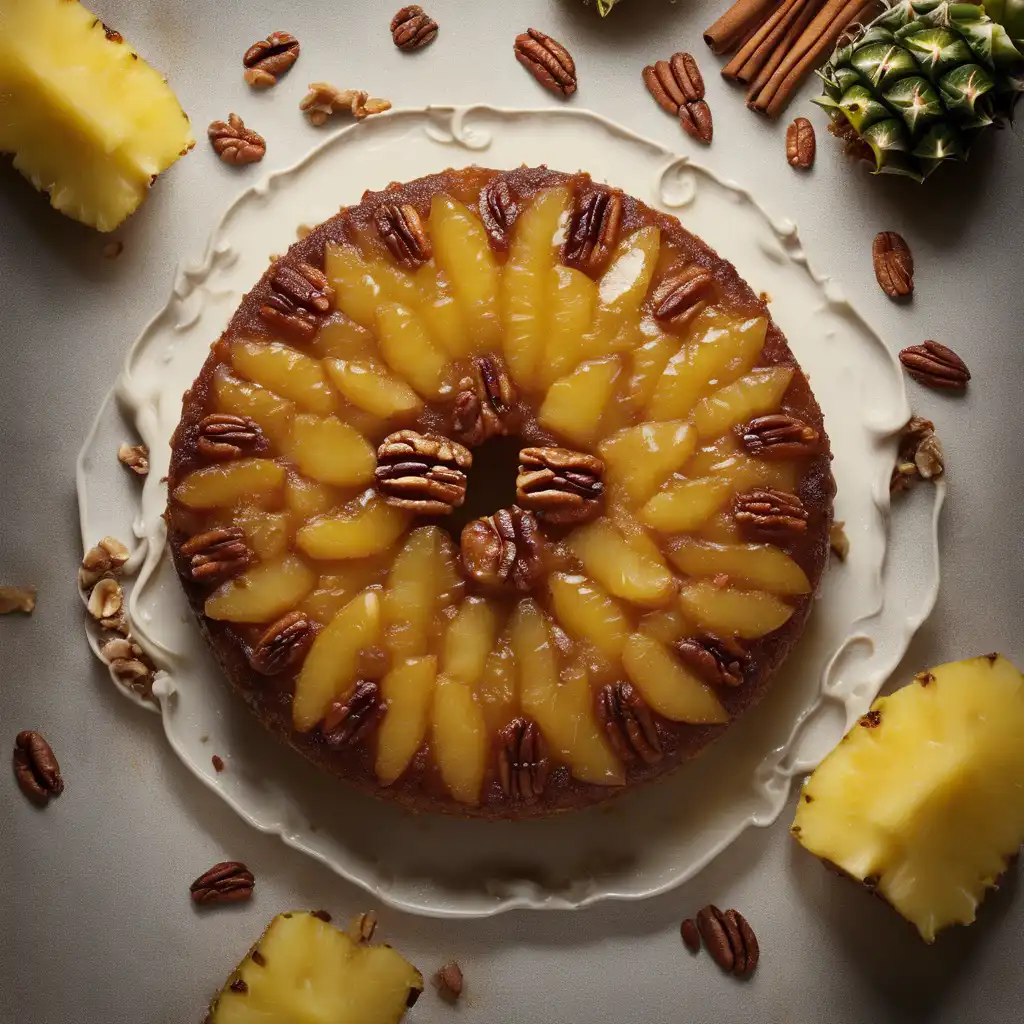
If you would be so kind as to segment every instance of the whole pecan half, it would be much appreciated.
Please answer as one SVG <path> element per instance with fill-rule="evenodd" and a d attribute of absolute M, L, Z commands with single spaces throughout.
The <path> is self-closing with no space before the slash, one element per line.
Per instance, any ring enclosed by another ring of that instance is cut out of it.
<path fill-rule="evenodd" d="M 617 242 L 622 215 L 622 194 L 616 191 L 597 190 L 584 197 L 573 216 L 568 236 L 563 248 L 563 259 L 565 263 L 594 276 L 604 269 Z"/>
<path fill-rule="evenodd" d="M 438 31 L 438 24 L 417 5 L 404 6 L 396 12 L 390 24 L 394 45 L 402 50 L 409 51 L 421 48 L 433 41 Z"/>
<path fill-rule="evenodd" d="M 218 583 L 236 575 L 248 565 L 251 559 L 251 552 L 246 542 L 243 529 L 233 526 L 214 529 L 195 535 L 181 545 L 180 552 L 189 558 L 192 578 L 198 582 L 209 583 Z"/>
<path fill-rule="evenodd" d="M 714 295 L 714 280 L 710 271 L 700 266 L 691 266 L 669 275 L 656 288 L 652 297 L 655 318 L 678 328 L 687 326 Z"/>
<path fill-rule="evenodd" d="M 520 212 L 519 207 L 512 195 L 507 182 L 502 178 L 493 179 L 481 192 L 478 203 L 479 214 L 493 249 L 504 252 L 508 250 L 510 241 L 509 233 Z"/>
<path fill-rule="evenodd" d="M 275 85 L 279 77 L 289 69 L 298 58 L 300 51 L 299 41 L 288 32 L 273 32 L 265 39 L 254 43 L 243 56 L 244 78 L 249 85 L 255 88 L 266 88 Z"/>
<path fill-rule="evenodd" d="M 765 539 L 785 542 L 804 534 L 807 528 L 808 514 L 800 498 L 796 495 L 775 488 L 756 488 L 735 497 L 733 519 L 748 534 Z"/>
<path fill-rule="evenodd" d="M 199 876 L 190 886 L 191 899 L 200 904 L 206 904 L 243 901 L 251 897 L 255 883 L 254 876 L 243 862 L 220 862 Z"/>
<path fill-rule="evenodd" d="M 376 212 L 374 219 L 377 231 L 393 258 L 400 264 L 411 268 L 415 268 L 427 262 L 432 257 L 432 247 L 419 214 L 415 207 L 410 204 L 383 204 Z"/>
<path fill-rule="evenodd" d="M 512 587 L 523 592 L 529 591 L 537 583 L 543 572 L 546 553 L 546 543 L 533 514 L 516 506 L 498 511 L 491 516 L 472 521 L 463 528 L 460 541 L 461 561 L 468 575 L 482 585 L 494 588 Z"/>
<path fill-rule="evenodd" d="M 699 933 L 711 956 L 722 970 L 737 976 L 746 976 L 753 972 L 759 962 L 759 945 L 752 928 L 740 912 L 730 909 L 724 913 L 712 904 L 698 911 L 696 922 Z"/>
<path fill-rule="evenodd" d="M 64 791 L 64 783 L 57 760 L 48 742 L 36 731 L 22 731 L 17 734 L 12 759 L 12 765 L 19 787 L 30 800 L 41 806 L 46 804 L 52 796 L 58 796 Z"/>
<path fill-rule="evenodd" d="M 937 342 L 930 340 L 920 345 L 906 347 L 899 354 L 900 361 L 910 376 L 920 384 L 937 389 L 961 390 L 966 388 L 971 376 L 970 372 L 965 362 L 950 348 Z"/>
<path fill-rule="evenodd" d="M 294 610 L 281 617 L 266 630 L 253 647 L 249 657 L 250 664 L 256 672 L 268 676 L 280 674 L 296 666 L 304 659 L 316 636 L 316 626 L 302 611 Z"/>
<path fill-rule="evenodd" d="M 708 633 L 699 637 L 681 639 L 675 646 L 681 660 L 691 668 L 707 683 L 733 687 L 741 685 L 744 681 L 748 657 L 736 640 L 731 638 L 720 638 Z"/>
<path fill-rule="evenodd" d="M 799 169 L 809 169 L 814 163 L 816 152 L 816 138 L 813 124 L 805 117 L 798 117 L 787 127 L 786 142 L 786 148 L 787 160 L 790 165 Z"/>
<path fill-rule="evenodd" d="M 499 733 L 498 771 L 500 783 L 505 794 L 513 800 L 533 803 L 542 795 L 549 774 L 550 766 L 546 744 L 538 725 L 531 719 L 520 717 L 508 723 Z"/>
<path fill-rule="evenodd" d="M 467 445 L 477 446 L 493 436 L 513 433 L 518 428 L 517 393 L 501 357 L 490 355 L 476 357 L 473 366 L 473 376 L 460 381 L 460 389 L 455 400 L 452 419 L 453 430 L 456 436 Z"/>
<path fill-rule="evenodd" d="M 750 455 L 772 460 L 783 460 L 810 456 L 818 453 L 820 449 L 818 432 L 804 421 L 790 414 L 778 413 L 754 418 L 737 429 L 742 444 Z"/>
<path fill-rule="evenodd" d="M 516 482 L 518 503 L 537 512 L 538 516 L 548 522 L 558 524 L 585 522 L 600 514 L 604 490 L 603 480 L 604 462 L 597 457 L 563 448 L 553 447 L 532 447 L 521 450 L 519 454 L 520 465 Z"/>
<path fill-rule="evenodd" d="M 890 298 L 900 298 L 908 296 L 913 292 L 914 284 L 913 280 L 914 270 L 913 256 L 906 242 L 899 233 L 890 231 L 877 233 L 872 246 L 872 257 L 875 274 L 879 285 Z"/>
<path fill-rule="evenodd" d="M 637 758 L 648 764 L 655 764 L 664 754 L 654 718 L 649 708 L 632 684 L 627 682 L 618 682 L 604 686 L 598 694 L 597 703 L 598 717 L 613 749 L 621 760 L 627 762 Z"/>
<path fill-rule="evenodd" d="M 335 293 L 324 272 L 304 261 L 295 265 L 278 260 L 271 276 L 271 294 L 260 310 L 261 317 L 270 325 L 292 334 L 302 340 L 310 340 L 318 328 L 321 317 L 330 311 Z"/>
<path fill-rule="evenodd" d="M 237 458 L 243 454 L 257 453 L 266 450 L 266 440 L 260 427 L 249 417 L 223 413 L 213 413 L 203 418 L 199 424 L 199 434 L 196 444 L 197 451 L 208 458 L 222 460 Z"/>
<path fill-rule="evenodd" d="M 326 744 L 331 747 L 338 748 L 354 745 L 366 736 L 376 726 L 386 710 L 386 705 L 380 695 L 380 688 L 376 682 L 361 679 L 345 701 L 334 701 L 320 727 Z"/>
<path fill-rule="evenodd" d="M 526 33 L 518 35 L 513 43 L 516 60 L 543 86 L 550 91 L 562 96 L 569 96 L 575 92 L 578 85 L 574 61 L 567 49 L 549 36 L 533 28 L 529 28 Z"/>
<path fill-rule="evenodd" d="M 645 67 L 642 73 L 645 84 L 654 99 L 669 114 L 678 115 L 681 106 L 704 98 L 705 94 L 704 82 L 696 60 L 688 52 L 676 52 L 669 61 L 659 60 L 654 65 Z"/>
<path fill-rule="evenodd" d="M 682 940 L 691 953 L 696 953 L 700 951 L 701 945 L 701 940 L 698 928 L 694 920 L 687 918 L 681 924 L 680 928 Z"/>
<path fill-rule="evenodd" d="M 446 515 L 464 503 L 467 484 L 466 470 L 472 465 L 472 455 L 464 446 L 439 435 L 424 434 L 406 428 L 389 435 L 378 449 L 378 463 L 375 474 L 377 488 L 387 503 L 427 515 Z"/>
<path fill-rule="evenodd" d="M 223 162 L 233 165 L 251 164 L 262 160 L 266 151 L 266 143 L 262 136 L 246 127 L 243 120 L 236 113 L 231 113 L 227 122 L 221 121 L 212 121 L 208 127 L 208 137 L 215 151 Z"/>
<path fill-rule="evenodd" d="M 693 139 L 706 145 L 711 143 L 713 136 L 713 120 L 710 108 L 704 98 L 684 104 L 679 110 L 679 118 L 681 126 Z"/>

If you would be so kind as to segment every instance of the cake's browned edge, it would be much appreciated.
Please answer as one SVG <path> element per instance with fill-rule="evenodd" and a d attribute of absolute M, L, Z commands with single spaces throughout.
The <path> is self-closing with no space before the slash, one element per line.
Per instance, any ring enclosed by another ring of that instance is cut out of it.
<path fill-rule="evenodd" d="M 496 757 L 492 757 L 479 807 L 457 803 L 447 793 L 424 746 L 401 778 L 386 789 L 375 780 L 372 743 L 347 750 L 330 749 L 317 732 L 299 733 L 292 729 L 290 710 L 293 675 L 272 679 L 256 674 L 248 664 L 246 640 L 232 624 L 207 619 L 202 610 L 208 591 L 191 580 L 187 558 L 179 550 L 187 536 L 176 528 L 173 499 L 168 505 L 169 544 L 174 564 L 200 626 L 232 686 L 266 727 L 311 761 L 369 793 L 390 798 L 415 811 L 438 811 L 480 818 L 534 817 L 600 803 L 668 771 L 707 747 L 729 727 L 680 724 L 657 716 L 665 757 L 655 765 L 628 765 L 625 786 L 599 786 L 575 780 L 564 765 L 552 772 L 541 801 L 533 805 L 510 802 L 497 778 Z M 783 400 L 783 410 L 798 415 L 818 430 L 824 440 L 822 453 L 807 461 L 799 493 L 810 515 L 806 542 L 790 552 L 812 583 L 812 592 L 798 600 L 786 625 L 749 646 L 750 665 L 744 686 L 716 690 L 732 721 L 762 698 L 777 670 L 800 636 L 826 565 L 835 486 L 830 467 L 831 456 L 821 410 L 779 327 L 772 321 L 769 307 L 740 277 L 733 266 L 685 229 L 676 218 L 651 209 L 630 196 L 623 196 L 622 234 L 653 223 L 686 260 L 712 272 L 722 304 L 739 313 L 768 317 L 769 326 L 759 365 L 788 365 L 797 370 Z M 346 208 L 293 245 L 281 259 L 323 267 L 325 243 L 350 239 L 353 231 L 367 228 L 381 203 L 412 203 L 426 219 L 433 194 L 442 191 L 473 204 L 480 188 L 496 176 L 503 176 L 517 199 L 527 199 L 539 189 L 567 183 L 577 194 L 598 187 L 587 174 L 570 175 L 540 167 L 501 172 L 480 168 L 451 170 L 365 194 L 359 206 Z M 194 454 L 199 422 L 207 411 L 214 370 L 224 357 L 224 348 L 234 337 L 272 338 L 258 313 L 271 289 L 270 268 L 244 300 L 208 358 L 192 388 L 184 395 L 182 419 L 173 437 L 168 482 L 169 494 L 186 474 L 201 464 Z"/>

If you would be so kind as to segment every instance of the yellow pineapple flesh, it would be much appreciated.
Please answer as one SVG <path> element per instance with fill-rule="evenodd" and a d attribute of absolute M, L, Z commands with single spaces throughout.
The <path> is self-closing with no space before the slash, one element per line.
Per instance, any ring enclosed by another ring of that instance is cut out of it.
<path fill-rule="evenodd" d="M 991 655 L 943 665 L 919 674 L 911 684 L 877 701 L 806 781 L 791 832 L 804 847 L 883 897 L 931 943 L 946 925 L 973 923 L 977 907 L 1024 841 L 1024 677 L 1006 658 Z"/>
<path fill-rule="evenodd" d="M 371 945 L 333 927 L 321 912 L 293 911 L 277 915 L 211 1003 L 206 1024 L 397 1024 L 422 991 L 423 979 L 419 971 L 388 945 Z"/>
<path fill-rule="evenodd" d="M 76 0 L 0 0 L 0 151 L 14 154 L 14 166 L 39 190 L 48 193 L 52 206 L 66 215 L 102 231 L 112 231 L 142 203 L 154 179 L 195 144 L 189 121 L 164 79 L 121 38 Z"/>

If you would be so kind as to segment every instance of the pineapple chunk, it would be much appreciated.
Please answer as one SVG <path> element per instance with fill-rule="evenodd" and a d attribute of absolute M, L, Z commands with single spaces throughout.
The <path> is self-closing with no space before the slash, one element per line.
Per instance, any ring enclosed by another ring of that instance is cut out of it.
<path fill-rule="evenodd" d="M 494 645 L 498 627 L 498 617 L 494 606 L 484 598 L 470 597 L 459 608 L 445 633 L 442 664 L 443 673 L 450 678 L 475 686 L 483 677 L 487 658 Z"/>
<path fill-rule="evenodd" d="M 321 482 L 309 479 L 291 470 L 287 476 L 285 484 L 285 503 L 297 521 L 303 522 L 328 511 L 344 502 L 346 494 L 351 498 L 351 493 Z"/>
<path fill-rule="evenodd" d="M 886 900 L 930 943 L 946 925 L 973 923 L 977 907 L 1024 841 L 1024 676 L 1003 656 L 990 655 L 940 666 L 918 675 L 911 684 L 877 701 L 806 781 L 791 832 L 806 849 L 863 883 Z"/>
<path fill-rule="evenodd" d="M 670 645 L 681 639 L 697 632 L 696 628 L 685 619 L 680 608 L 674 605 L 645 614 L 639 622 L 639 631 L 644 633 L 658 640 L 663 644 Z"/>
<path fill-rule="evenodd" d="M 243 623 L 265 623 L 270 622 L 296 607 L 316 585 L 317 576 L 300 560 L 292 556 L 286 556 L 276 561 L 258 564 L 225 583 L 206 600 L 204 609 L 206 616 L 212 619 Z"/>
<path fill-rule="evenodd" d="M 730 587 L 720 588 L 707 581 L 690 581 L 683 584 L 680 593 L 680 602 L 683 613 L 704 631 L 721 636 L 735 635 L 745 639 L 756 639 L 781 627 L 792 615 L 794 608 L 771 594 L 758 591 L 737 590 Z"/>
<path fill-rule="evenodd" d="M 237 341 L 231 347 L 232 365 L 237 373 L 308 410 L 322 416 L 335 412 L 336 400 L 319 361 L 284 344 L 277 342 Z"/>
<path fill-rule="evenodd" d="M 387 303 L 378 308 L 377 317 L 380 349 L 385 360 L 394 373 L 405 379 L 417 393 L 428 399 L 439 399 L 448 394 L 452 386 L 452 372 L 446 353 L 436 346 L 429 337 L 421 318 L 411 308 L 395 303 Z"/>
<path fill-rule="evenodd" d="M 82 4 L 65 0 L 4 0 L 0 7 L 0 152 L 14 153 L 14 165 L 38 190 L 46 192 L 54 209 L 101 231 L 112 231 L 143 202 L 154 179 L 195 145 L 189 120 L 163 78 Z"/>
<path fill-rule="evenodd" d="M 671 720 L 697 724 L 721 724 L 728 721 L 728 715 L 712 689 L 689 671 L 663 644 L 647 633 L 638 632 L 631 635 L 626 642 L 623 651 L 623 663 L 630 680 L 653 710 Z"/>
<path fill-rule="evenodd" d="M 336 312 L 324 323 L 316 334 L 311 344 L 314 353 L 321 359 L 333 358 L 345 361 L 372 361 L 377 358 L 378 352 L 375 338 L 371 331 L 341 313 Z"/>
<path fill-rule="evenodd" d="M 285 469 L 270 459 L 247 458 L 219 464 L 213 464 L 191 472 L 175 487 L 173 498 L 192 509 L 206 509 L 233 506 L 256 495 L 277 492 L 283 487 L 285 480 Z"/>
<path fill-rule="evenodd" d="M 522 214 L 515 225 L 508 258 L 502 273 L 505 362 L 514 380 L 523 389 L 530 390 L 536 387 L 541 366 L 546 360 L 546 301 L 550 278 L 557 262 L 561 231 L 568 213 L 570 197 L 567 188 L 559 187 L 540 192 Z"/>
<path fill-rule="evenodd" d="M 415 279 L 423 297 L 418 309 L 433 340 L 445 350 L 452 359 L 463 359 L 473 354 L 475 344 L 462 309 L 452 292 L 449 280 L 435 263 L 429 262 L 416 272 Z"/>
<path fill-rule="evenodd" d="M 292 710 L 293 724 L 296 730 L 302 732 L 311 730 L 323 719 L 333 701 L 346 699 L 355 685 L 359 664 L 359 652 L 378 643 L 381 626 L 380 596 L 376 590 L 367 590 L 350 601 L 315 639 L 296 681 Z"/>
<path fill-rule="evenodd" d="M 536 382 L 540 388 L 547 389 L 559 378 L 569 373 L 583 358 L 582 340 L 593 318 L 593 311 L 597 301 L 597 283 L 577 269 L 559 264 L 549 272 L 548 297 L 550 316 L 543 349 L 544 358 L 538 360 Z"/>
<path fill-rule="evenodd" d="M 292 536 L 291 520 L 287 512 L 270 512 L 251 506 L 243 506 L 234 513 L 234 523 L 242 529 L 249 547 L 260 561 L 265 562 L 281 557 L 290 547 Z"/>
<path fill-rule="evenodd" d="M 692 426 L 682 421 L 669 421 L 661 423 L 643 423 L 620 431 L 605 440 L 599 447 L 599 452 L 606 465 L 606 476 L 611 485 L 622 489 L 630 502 L 635 505 L 641 504 L 649 499 L 666 479 L 682 467 L 693 453 L 696 443 L 696 434 Z"/>
<path fill-rule="evenodd" d="M 616 356 L 581 363 L 570 374 L 555 382 L 548 391 L 538 414 L 538 420 L 542 426 L 552 431 L 571 444 L 587 448 L 595 441 L 599 433 L 603 413 L 611 401 L 622 364 Z"/>
<path fill-rule="evenodd" d="M 372 331 L 376 321 L 376 310 L 384 298 L 381 286 L 370 271 L 370 262 L 355 247 L 328 241 L 324 249 L 325 274 L 334 289 L 338 308 L 355 323 Z"/>
<path fill-rule="evenodd" d="M 609 521 L 601 519 L 578 529 L 570 535 L 569 546 L 573 553 L 581 562 L 588 575 L 613 595 L 642 606 L 656 607 L 667 603 L 675 593 L 676 583 L 672 575 L 664 565 L 637 551 Z"/>
<path fill-rule="evenodd" d="M 777 410 L 792 378 L 793 371 L 792 367 L 775 367 L 756 370 L 710 395 L 699 403 L 693 413 L 693 421 L 701 438 L 716 437 L 756 416 L 769 413 Z"/>
<path fill-rule="evenodd" d="M 532 599 L 524 599 L 518 604 L 510 625 L 511 640 L 519 672 L 519 689 L 523 711 L 534 718 L 556 757 L 568 764 L 574 777 L 586 782 L 602 785 L 621 785 L 624 781 L 623 767 L 610 749 L 596 722 L 593 695 L 585 667 L 577 662 L 560 676 L 556 656 L 544 614 Z"/>
<path fill-rule="evenodd" d="M 414 418 L 423 405 L 421 400 L 405 381 L 391 374 L 374 362 L 329 358 L 324 360 L 324 365 L 332 382 L 344 398 L 360 409 L 382 419 L 397 419 L 408 420 Z"/>
<path fill-rule="evenodd" d="M 811 587 L 806 575 L 797 563 L 779 548 L 766 544 L 723 544 L 706 542 L 688 538 L 679 538 L 667 554 L 674 565 L 687 575 L 713 577 L 724 573 L 730 580 L 782 595 L 802 595 L 810 592 Z"/>
<path fill-rule="evenodd" d="M 332 416 L 322 418 L 311 414 L 300 414 L 294 419 L 291 456 L 301 471 L 315 480 L 338 486 L 365 486 L 373 481 L 376 462 L 376 452 L 363 436 L 349 425 Z"/>
<path fill-rule="evenodd" d="M 400 777 L 422 744 L 428 729 L 437 673 L 437 659 L 433 656 L 407 659 L 390 671 L 381 681 L 381 695 L 387 709 L 379 727 L 375 772 L 382 785 L 389 785 Z"/>
<path fill-rule="evenodd" d="M 492 251 L 484 228 L 479 218 L 460 202 L 446 195 L 436 194 L 432 201 L 429 222 L 430 233 L 436 260 L 451 283 L 453 293 L 464 314 L 475 352 L 500 348 L 500 332 L 499 305 L 501 270 Z"/>
<path fill-rule="evenodd" d="M 268 439 L 280 450 L 285 450 L 290 443 L 292 422 L 295 410 L 294 403 L 258 385 L 232 377 L 227 370 L 223 364 L 216 369 L 214 376 L 214 388 L 218 410 L 224 412 L 254 419 Z"/>
<path fill-rule="evenodd" d="M 663 331 L 653 318 L 645 318 L 640 322 L 637 345 L 629 355 L 629 377 L 623 388 L 622 402 L 632 411 L 638 413 L 647 408 L 670 359 L 680 350 L 681 343 L 679 338 Z M 695 323 L 700 324 L 700 316 Z"/>
<path fill-rule="evenodd" d="M 489 742 L 484 715 L 475 698 L 471 687 L 464 683 L 442 676 L 438 678 L 434 696 L 432 738 L 431 750 L 445 784 L 453 798 L 462 803 L 472 805 L 479 803 L 480 793 L 486 768 Z"/>
<path fill-rule="evenodd" d="M 517 697 L 517 683 L 515 658 L 511 646 L 510 632 L 506 631 L 487 656 L 482 676 L 476 687 L 476 693 L 486 720 L 488 732 L 493 734 L 514 717 Z"/>
<path fill-rule="evenodd" d="M 617 660 L 621 655 L 622 649 L 630 630 L 629 620 L 619 604 L 597 584 L 582 576 L 555 573 L 549 579 L 553 614 L 559 625 L 574 638 L 588 642 L 609 659 Z"/>
<path fill-rule="evenodd" d="M 678 479 L 648 501 L 639 512 L 640 519 L 645 525 L 664 533 L 680 533 L 694 530 L 716 513 L 729 499 L 731 491 L 728 481 L 707 477 L 696 479 Z"/>
<path fill-rule="evenodd" d="M 343 561 L 330 568 L 330 572 L 321 575 L 315 588 L 300 604 L 300 609 L 321 625 L 329 623 L 346 604 L 361 591 L 373 586 L 382 584 L 390 566 L 390 554 L 349 561 Z"/>
<path fill-rule="evenodd" d="M 345 559 L 362 558 L 385 551 L 397 542 L 408 524 L 409 516 L 406 512 L 384 503 L 371 488 L 349 505 L 334 514 L 315 519 L 298 530 L 296 539 L 297 547 L 312 559 Z"/>
<path fill-rule="evenodd" d="M 276 916 L 244 960 L 240 963 L 212 1003 L 205 1024 L 398 1024 L 424 987 L 421 973 L 389 946 L 364 944 L 335 928 L 320 915 L 305 911 L 291 911 Z"/>

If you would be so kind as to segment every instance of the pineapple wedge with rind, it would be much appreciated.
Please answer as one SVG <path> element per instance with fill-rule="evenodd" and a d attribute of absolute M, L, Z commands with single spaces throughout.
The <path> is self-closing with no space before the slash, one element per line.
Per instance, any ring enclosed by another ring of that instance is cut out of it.
<path fill-rule="evenodd" d="M 332 926 L 321 912 L 291 911 L 276 916 L 212 1002 L 205 1024 L 397 1024 L 423 990 L 422 974 L 389 946 L 362 943 Z"/>
<path fill-rule="evenodd" d="M 803 788 L 792 830 L 800 845 L 882 896 L 930 942 L 947 925 L 973 923 L 977 907 L 1024 841 L 1024 676 L 1005 658 L 995 654 L 943 665 L 919 674 L 911 684 L 877 701 L 811 775 Z"/>
<path fill-rule="evenodd" d="M 195 145 L 189 120 L 165 80 L 116 33 L 108 29 L 92 12 L 74 0 L 1 0 L 0 5 L 0 152 L 14 153 L 14 166 L 39 190 L 47 193 L 53 208 L 105 233 L 117 227 L 143 202 L 155 178 Z"/>

